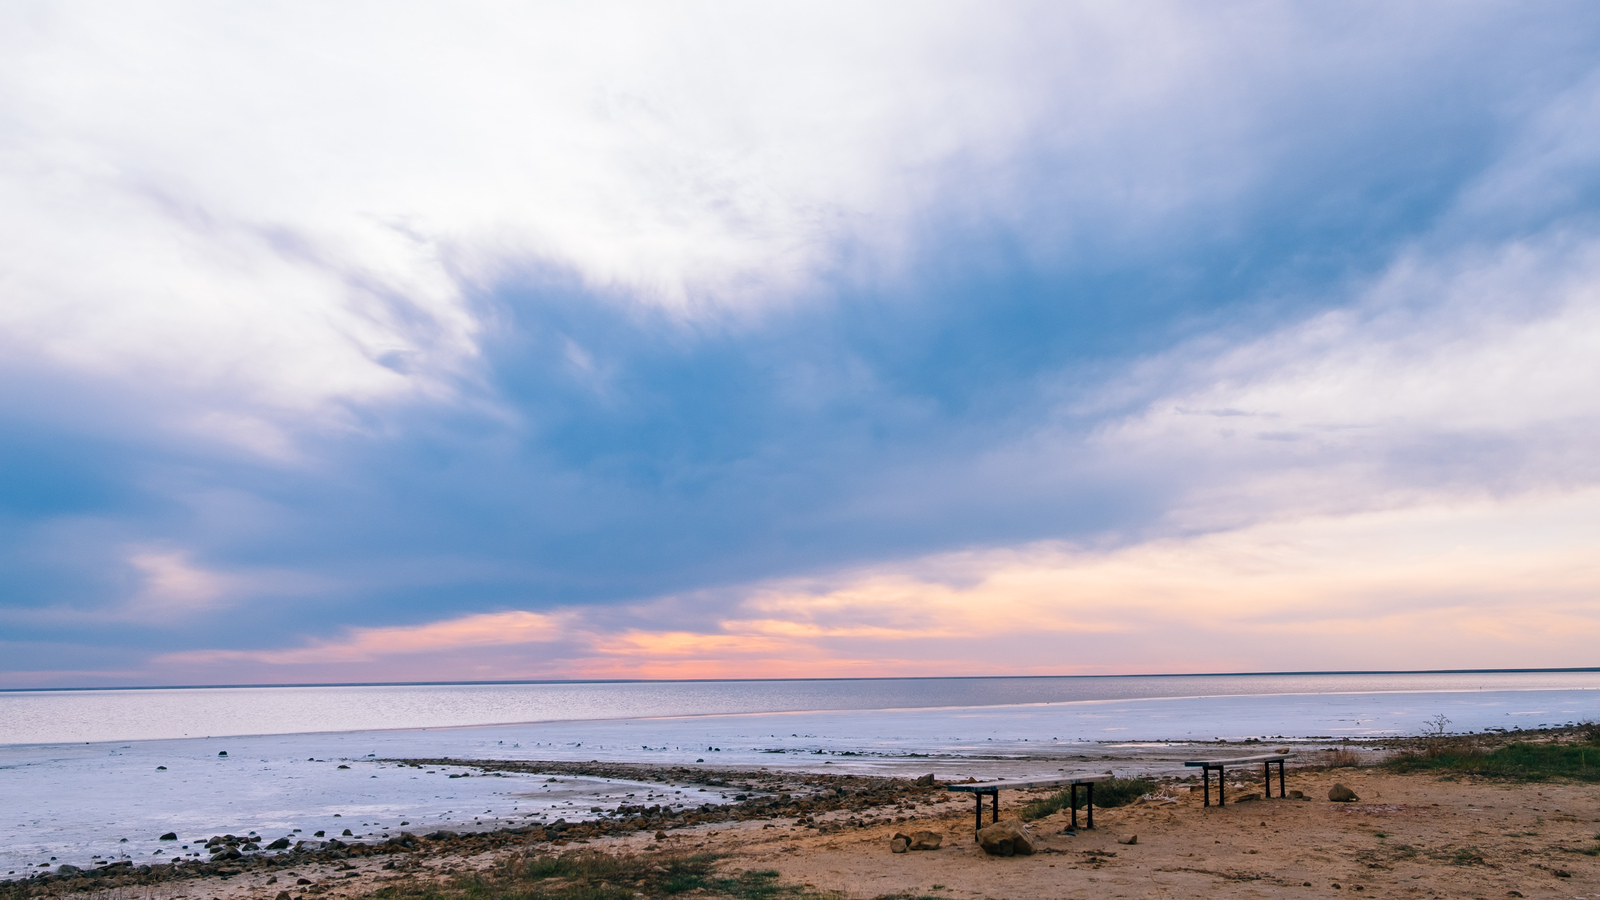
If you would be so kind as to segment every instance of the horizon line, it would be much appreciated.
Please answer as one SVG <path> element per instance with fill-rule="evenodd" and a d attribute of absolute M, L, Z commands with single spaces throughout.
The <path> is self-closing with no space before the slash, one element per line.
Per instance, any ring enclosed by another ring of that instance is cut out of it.
<path fill-rule="evenodd" d="M 1453 668 L 1441 669 L 1311 670 L 1259 672 L 1223 672 L 1019 675 L 846 676 L 797 678 L 728 678 L 604 679 L 528 679 L 449 681 L 339 682 L 99 686 L 0 688 L 0 693 L 169 690 L 200 690 L 345 687 L 495 686 L 532 685 L 724 683 L 883 681 L 1116 678 L 1255 677 L 1326 675 L 1396 675 L 1561 673 L 1600 672 L 1600 666 L 1585 667 Z"/>

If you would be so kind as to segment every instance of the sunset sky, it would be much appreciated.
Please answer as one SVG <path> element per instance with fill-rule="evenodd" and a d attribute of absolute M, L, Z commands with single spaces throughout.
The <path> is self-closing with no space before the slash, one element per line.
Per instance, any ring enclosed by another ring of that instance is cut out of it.
<path fill-rule="evenodd" d="M 0 687 L 378 681 L 1143 673 L 1590 666 L 1600 645 L 1600 6 L 1592 3 L 408 3 L 16 2 L 0 4 Z"/>

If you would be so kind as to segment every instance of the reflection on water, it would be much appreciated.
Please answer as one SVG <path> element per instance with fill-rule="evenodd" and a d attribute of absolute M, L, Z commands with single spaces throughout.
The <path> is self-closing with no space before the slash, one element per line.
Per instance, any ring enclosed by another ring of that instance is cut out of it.
<path fill-rule="evenodd" d="M 449 727 L 516 723 L 777 712 L 968 707 L 1160 698 L 1256 695 L 1600 689 L 1600 671 L 1538 672 L 1037 677 L 613 683 L 559 683 L 213 688 L 0 692 L 0 743 L 20 744 Z"/>

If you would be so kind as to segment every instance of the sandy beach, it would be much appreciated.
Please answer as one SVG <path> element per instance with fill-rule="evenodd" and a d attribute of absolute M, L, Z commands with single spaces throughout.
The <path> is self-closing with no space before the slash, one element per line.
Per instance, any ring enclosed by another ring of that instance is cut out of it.
<path fill-rule="evenodd" d="M 606 854 L 651 872 L 686 858 L 703 859 L 725 880 L 759 873 L 794 896 L 1014 898 L 1031 897 L 1278 897 L 1350 891 L 1376 896 L 1585 898 L 1600 895 L 1600 787 L 1588 783 L 1500 781 L 1395 771 L 1373 766 L 1326 767 L 1310 753 L 1288 773 L 1288 787 L 1306 799 L 1262 799 L 1258 772 L 1230 775 L 1230 803 L 1206 808 L 1192 782 L 1174 776 L 1158 780 L 1158 790 L 1124 807 L 1096 810 L 1095 828 L 1066 833 L 1066 811 L 1028 823 L 1037 852 L 1009 858 L 988 856 L 974 842 L 971 798 L 910 779 L 788 771 L 598 763 L 484 761 L 482 774 L 511 768 L 685 785 L 698 782 L 745 797 L 736 803 L 676 810 L 636 806 L 593 819 L 466 834 L 399 835 L 379 844 L 310 841 L 296 851 L 141 870 L 129 864 L 96 876 L 77 874 L 6 883 L 4 897 L 134 896 L 162 900 L 352 898 L 383 892 L 402 896 L 435 887 L 450 895 L 467 873 L 495 875 L 558 854 Z M 895 833 L 937 832 L 939 849 L 896 853 L 890 847 Z M 646 876 L 629 883 L 603 885 L 617 896 L 671 896 Z M 1003 819 L 1051 790 L 1003 793 Z M 1340 782 L 1360 797 L 1349 804 L 1329 801 L 1328 790 Z M 561 877 L 538 882 L 546 896 L 565 896 Z"/>

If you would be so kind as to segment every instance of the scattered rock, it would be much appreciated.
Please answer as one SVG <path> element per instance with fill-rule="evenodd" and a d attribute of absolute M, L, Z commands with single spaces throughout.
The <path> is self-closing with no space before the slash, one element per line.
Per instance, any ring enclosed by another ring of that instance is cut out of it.
<path fill-rule="evenodd" d="M 81 868 L 68 864 L 62 864 L 57 868 L 56 873 L 58 876 L 65 877 L 77 875 L 83 872 Z"/>
<path fill-rule="evenodd" d="M 1563 869 L 1556 869 L 1551 872 L 1556 878 L 1570 878 L 1572 877 L 1571 873 Z"/>
<path fill-rule="evenodd" d="M 266 850 L 278 850 L 287 849 L 290 845 L 290 840 L 286 837 L 282 837 L 266 845 Z"/>
<path fill-rule="evenodd" d="M 219 751 L 218 756 L 221 757 L 227 757 L 228 755 L 229 754 L 225 751 Z"/>
<path fill-rule="evenodd" d="M 275 900 L 291 900 L 291 896 L 288 891 L 282 890 L 276 895 Z"/>
<path fill-rule="evenodd" d="M 166 771 L 168 767 L 163 766 L 159 766 L 155 769 L 158 771 Z"/>
<path fill-rule="evenodd" d="M 1034 851 L 1033 841 L 1020 821 L 1013 819 L 1005 819 L 986 826 L 977 832 L 977 840 L 981 848 L 988 854 L 999 856 L 1032 855 Z"/>
<path fill-rule="evenodd" d="M 1333 802 L 1355 802 L 1360 799 L 1350 788 L 1341 783 L 1335 783 L 1329 791 L 1328 796 L 1329 800 Z"/>
<path fill-rule="evenodd" d="M 342 831 L 342 836 L 353 836 L 352 831 L 347 828 Z"/>
<path fill-rule="evenodd" d="M 458 837 L 457 832 L 446 830 L 439 830 L 423 836 L 428 840 L 433 841 L 438 841 L 454 839 Z M 321 836 L 322 832 L 318 832 L 318 836 Z"/>
<path fill-rule="evenodd" d="M 931 786 L 935 784 L 935 774 L 927 774 L 916 779 L 915 783 L 919 786 Z"/>
<path fill-rule="evenodd" d="M 1130 845 L 1134 845 L 1138 843 L 1138 838 L 1136 834 L 1125 836 L 1116 839 L 1119 844 Z"/>
<path fill-rule="evenodd" d="M 179 838 L 175 832 L 169 832 L 160 836 L 158 840 L 165 841 L 175 841 Z"/>
<path fill-rule="evenodd" d="M 1239 803 L 1255 801 L 1262 799 L 1262 794 L 1259 792 L 1250 792 L 1239 795 L 1234 798 L 1234 803 Z"/>
<path fill-rule="evenodd" d="M 347 765 L 342 764 L 337 767 L 339 769 L 348 769 L 351 768 Z M 453 777 L 458 777 L 456 776 L 450 776 Z"/>
<path fill-rule="evenodd" d="M 667 839 L 667 834 L 663 830 L 658 830 L 655 834 L 654 839 L 657 841 L 663 841 Z"/>
<path fill-rule="evenodd" d="M 278 880 L 275 875 L 268 878 L 263 884 L 270 885 L 276 884 Z"/>
<path fill-rule="evenodd" d="M 301 886 L 314 884 L 311 880 L 307 878 L 302 877 L 297 880 L 296 884 Z"/>
<path fill-rule="evenodd" d="M 897 833 L 891 838 L 890 845 L 891 852 L 899 854 L 908 852 L 910 845 L 910 840 L 906 835 Z"/>
<path fill-rule="evenodd" d="M 1289 798 L 1297 800 L 1303 800 L 1307 799 L 1303 791 L 1299 790 L 1293 790 L 1289 792 Z"/>
<path fill-rule="evenodd" d="M 925 830 L 921 830 L 911 833 L 910 838 L 910 849 L 914 851 L 929 851 L 939 849 L 942 843 L 942 835 L 936 832 Z"/>

